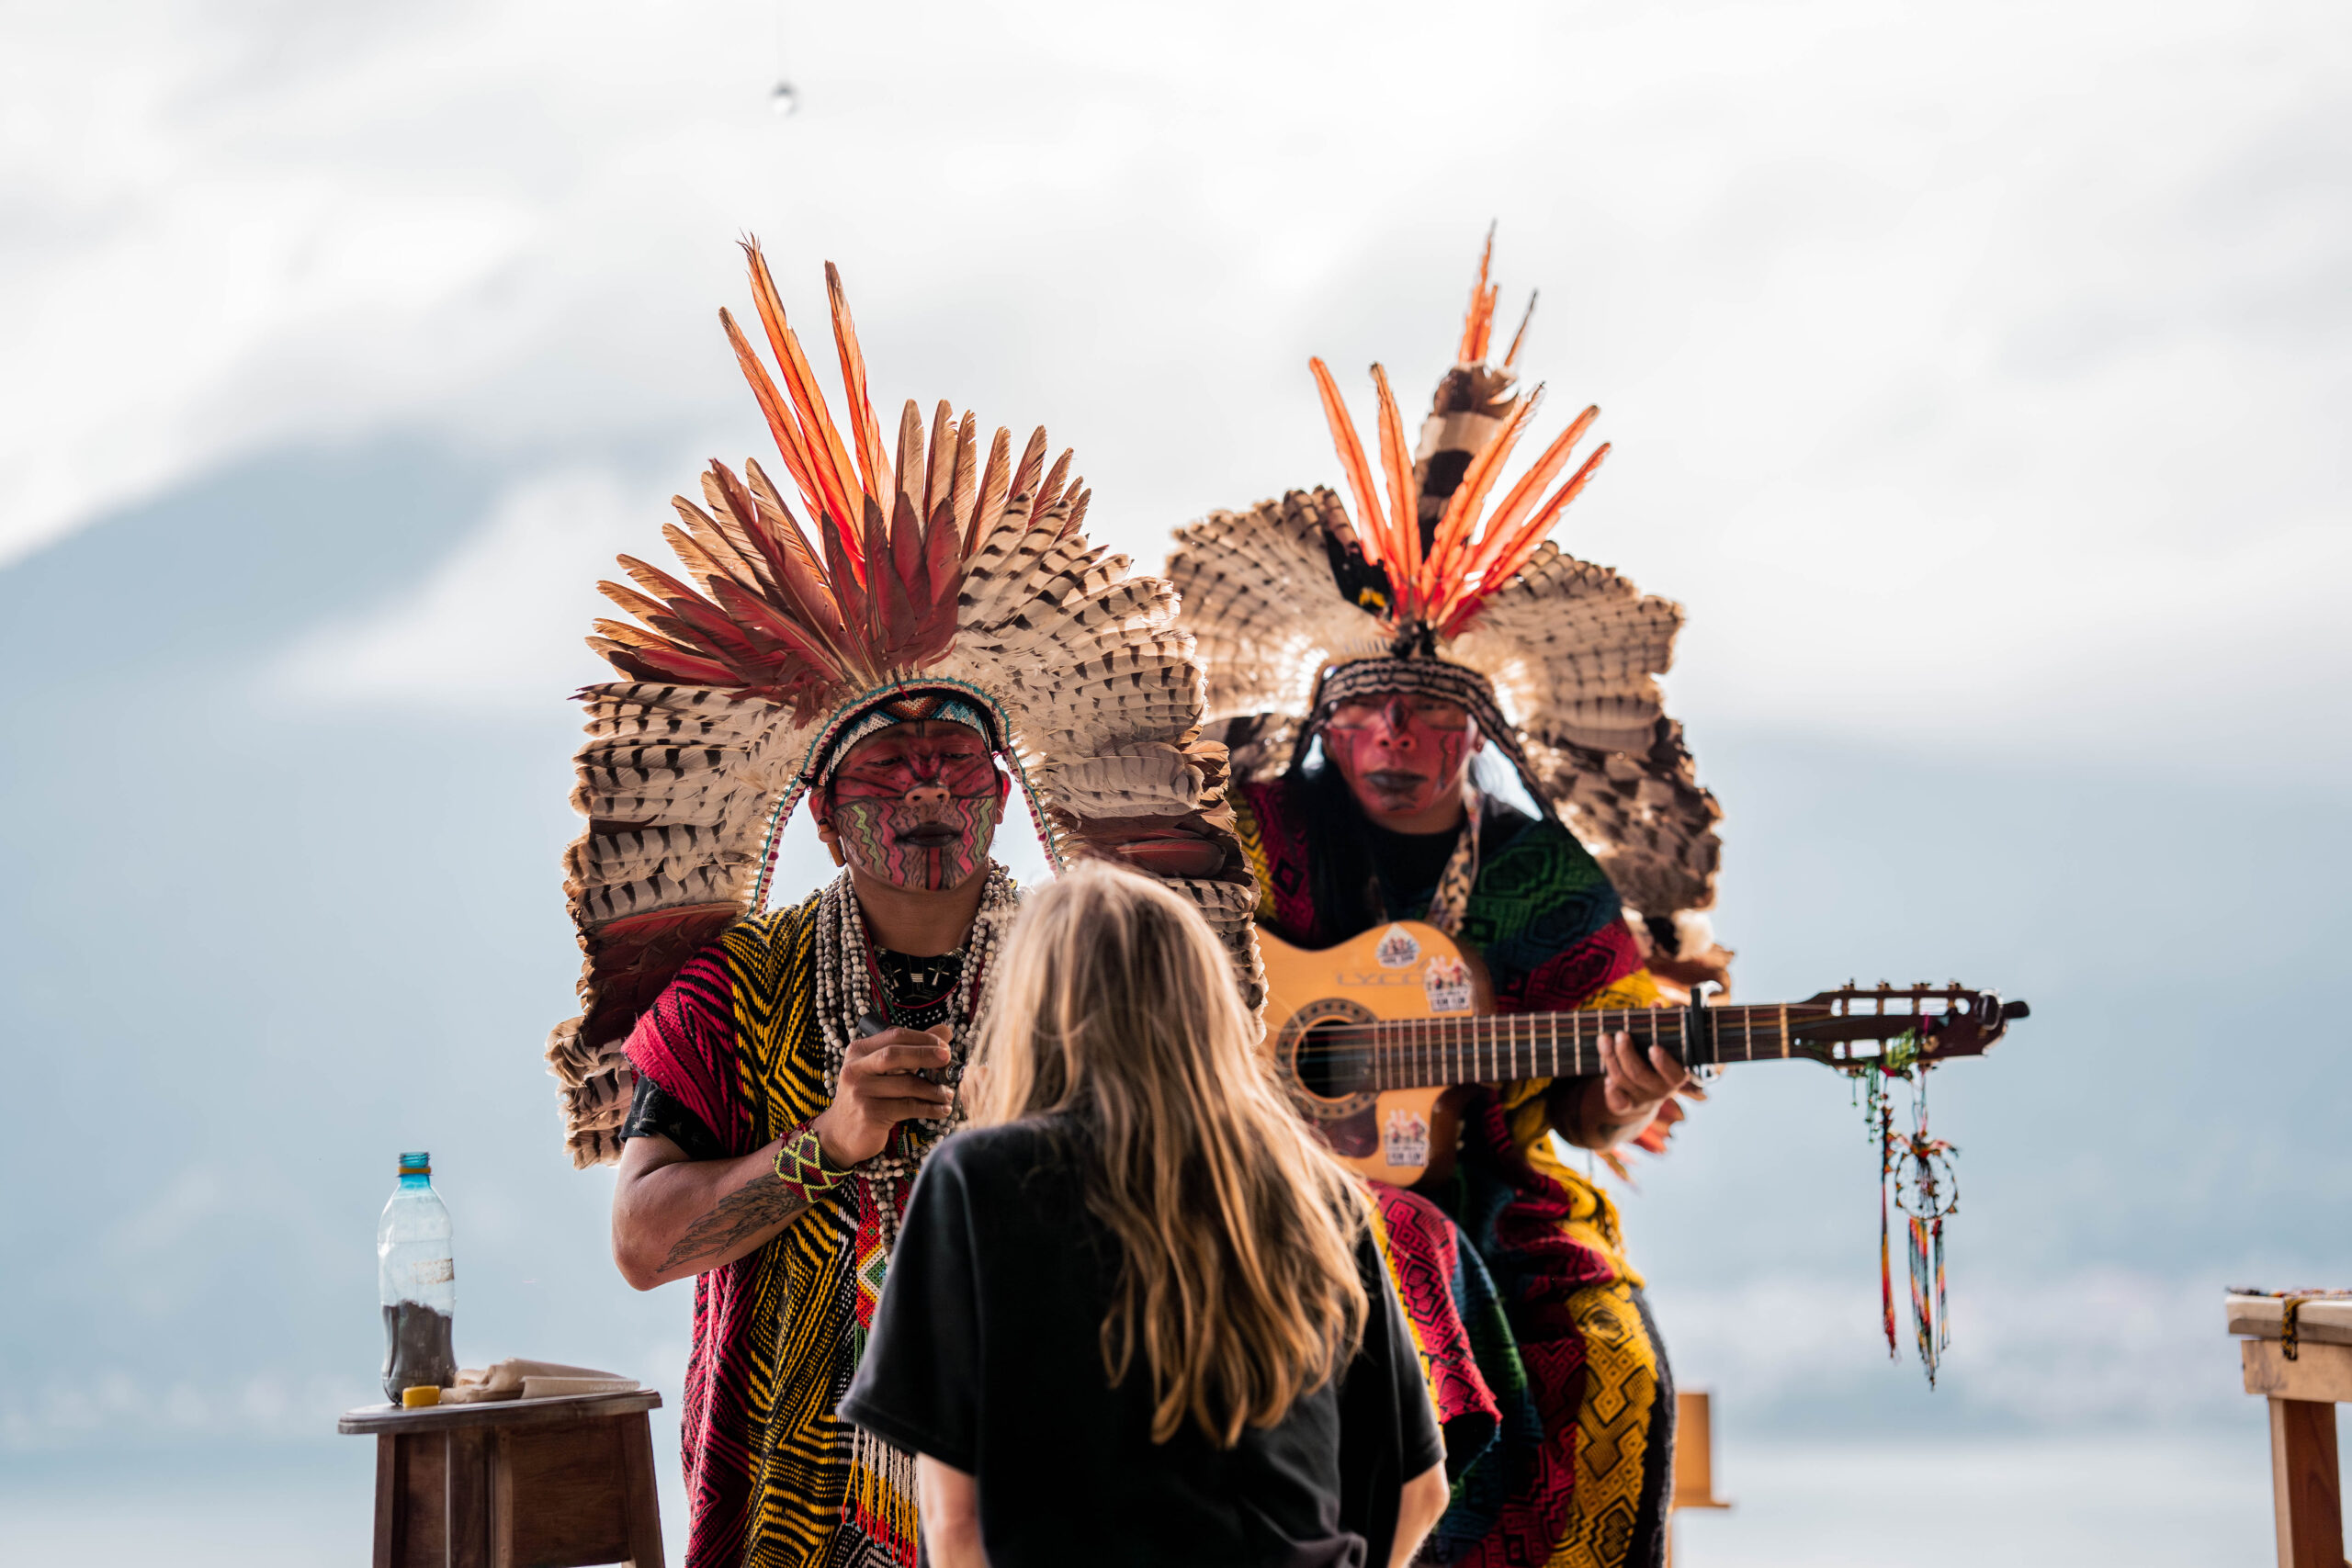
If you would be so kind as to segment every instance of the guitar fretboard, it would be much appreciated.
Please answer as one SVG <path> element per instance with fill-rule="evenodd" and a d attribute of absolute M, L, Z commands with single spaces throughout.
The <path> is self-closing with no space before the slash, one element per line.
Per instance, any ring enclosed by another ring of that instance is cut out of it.
<path fill-rule="evenodd" d="M 1790 1003 L 1706 1008 L 1695 1020 L 1691 1009 L 1666 1008 L 1394 1020 L 1326 1027 L 1302 1044 L 1303 1051 L 1338 1057 L 1363 1051 L 1371 1054 L 1369 1088 L 1381 1090 L 1464 1083 L 1497 1083 L 1533 1077 L 1596 1076 L 1603 1071 L 1600 1043 L 1607 1036 L 1626 1032 L 1638 1051 L 1659 1045 L 1688 1066 L 1718 1066 L 1792 1056 L 1795 1029 L 1832 1015 L 1826 1005 Z"/>

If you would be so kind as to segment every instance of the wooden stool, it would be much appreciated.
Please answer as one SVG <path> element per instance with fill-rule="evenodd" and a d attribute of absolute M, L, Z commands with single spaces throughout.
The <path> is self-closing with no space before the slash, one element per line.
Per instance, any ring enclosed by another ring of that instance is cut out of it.
<path fill-rule="evenodd" d="M 2339 1487 L 2335 1404 L 2352 1400 L 2352 1300 L 2309 1300 L 2298 1308 L 2295 1355 L 2290 1360 L 2284 1341 L 2284 1303 L 2279 1298 L 2231 1294 L 2227 1299 L 2227 1331 L 2249 1337 L 2241 1342 L 2245 1391 L 2267 1397 L 2278 1565 L 2282 1568 L 2345 1568 L 2346 1559 Z"/>
<path fill-rule="evenodd" d="M 623 1562 L 640 1568 L 662 1568 L 663 1561 L 648 1413 L 662 1404 L 656 1391 L 402 1408 L 389 1404 L 356 1408 L 340 1417 L 339 1432 L 379 1437 L 373 1562 L 376 1568 L 558 1568 Z"/>

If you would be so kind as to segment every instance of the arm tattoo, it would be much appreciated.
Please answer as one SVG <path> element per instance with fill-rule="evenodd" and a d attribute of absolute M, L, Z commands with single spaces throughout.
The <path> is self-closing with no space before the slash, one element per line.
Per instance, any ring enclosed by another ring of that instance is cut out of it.
<path fill-rule="evenodd" d="M 727 1253 L 749 1237 L 785 1225 L 849 1176 L 827 1161 L 812 1123 L 803 1123 L 783 1136 L 771 1173 L 760 1175 L 723 1199 L 686 1230 L 660 1266 L 664 1272 L 690 1260 Z"/>
<path fill-rule="evenodd" d="M 785 1224 L 810 1205 L 810 1197 L 802 1188 L 775 1174 L 763 1174 L 725 1198 L 686 1231 L 662 1263 L 664 1271 L 694 1258 L 724 1253 L 748 1237 Z"/>

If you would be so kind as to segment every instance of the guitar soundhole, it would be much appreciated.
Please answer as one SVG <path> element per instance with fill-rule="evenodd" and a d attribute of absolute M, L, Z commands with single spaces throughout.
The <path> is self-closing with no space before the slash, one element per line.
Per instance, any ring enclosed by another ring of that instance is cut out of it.
<path fill-rule="evenodd" d="M 1345 1100 L 1370 1088 L 1373 1080 L 1373 1057 L 1363 1024 L 1344 1017 L 1328 1017 L 1310 1023 L 1298 1043 L 1295 1066 L 1300 1084 L 1310 1094 L 1323 1100 Z"/>

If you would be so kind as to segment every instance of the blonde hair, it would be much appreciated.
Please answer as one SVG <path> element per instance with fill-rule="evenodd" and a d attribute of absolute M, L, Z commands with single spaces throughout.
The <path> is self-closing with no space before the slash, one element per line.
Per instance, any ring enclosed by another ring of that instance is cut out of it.
<path fill-rule="evenodd" d="M 1139 1348 L 1151 1382 L 1153 1441 L 1167 1442 L 1189 1418 L 1220 1448 L 1233 1447 L 1246 1426 L 1271 1427 L 1353 1357 L 1369 1307 L 1354 1250 L 1369 1213 L 1364 1190 L 1306 1131 L 1257 1048 L 1263 1031 L 1240 999 L 1230 961 L 1196 909 L 1156 880 L 1089 861 L 1029 897 L 999 963 L 975 1056 L 972 1122 L 983 1126 L 1050 1111 L 1070 1114 L 1092 1134 L 1085 1180 L 1088 1207 L 1115 1235 L 1124 1257 L 1113 1305 L 1100 1332 L 1103 1365 L 1114 1387 L 1125 1381 Z"/>

